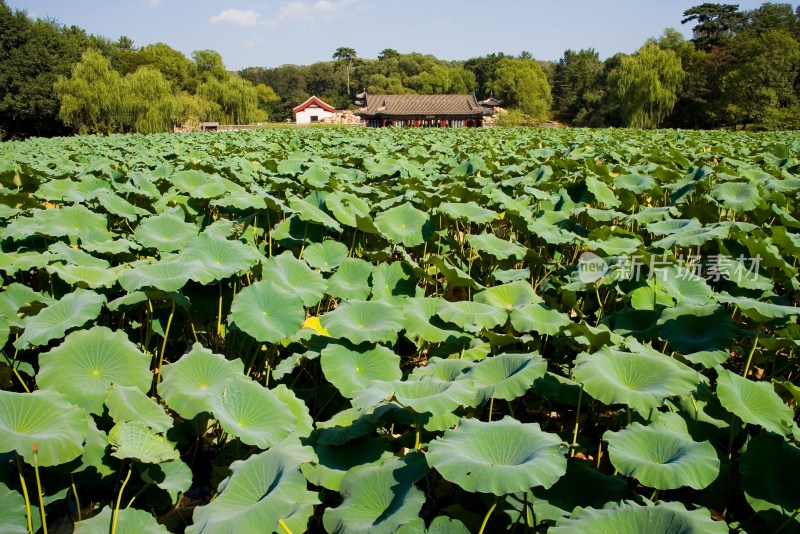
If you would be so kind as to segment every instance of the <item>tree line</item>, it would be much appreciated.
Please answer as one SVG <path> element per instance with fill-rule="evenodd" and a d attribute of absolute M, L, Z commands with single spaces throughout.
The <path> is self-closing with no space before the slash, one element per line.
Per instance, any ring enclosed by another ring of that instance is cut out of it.
<path fill-rule="evenodd" d="M 353 48 L 339 47 L 329 60 L 305 66 L 285 65 L 275 68 L 250 67 L 237 72 L 227 71 L 219 54 L 211 50 L 194 51 L 191 58 L 161 42 L 137 48 L 126 36 L 115 41 L 49 20 L 30 19 L 25 12 L 12 10 L 0 0 L 0 138 L 88 133 L 165 131 L 187 122 L 210 121 L 241 123 L 290 120 L 292 108 L 314 94 L 341 110 L 353 106 L 354 95 L 364 89 L 373 94 L 425 94 L 474 93 L 482 99 L 494 94 L 510 110 L 503 120 L 509 124 L 533 124 L 549 118 L 574 126 L 788 129 L 800 129 L 800 9 L 786 3 L 768 3 L 747 12 L 732 4 L 705 3 L 685 11 L 681 23 L 694 25 L 692 40 L 672 28 L 649 40 L 633 54 L 617 54 L 602 61 L 595 50 L 567 50 L 557 62 L 537 61 L 528 51 L 515 55 L 494 53 L 464 61 L 445 61 L 429 55 L 384 49 L 376 59 L 360 58 Z"/>

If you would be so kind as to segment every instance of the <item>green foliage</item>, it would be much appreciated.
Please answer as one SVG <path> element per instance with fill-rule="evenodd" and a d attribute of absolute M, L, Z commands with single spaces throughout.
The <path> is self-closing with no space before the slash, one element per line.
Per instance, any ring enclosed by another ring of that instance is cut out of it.
<path fill-rule="evenodd" d="M 516 107 L 525 114 L 540 120 L 547 118 L 552 102 L 551 89 L 543 70 L 536 61 L 519 59 L 505 58 L 499 62 L 495 71 L 495 80 L 489 84 L 489 89 L 506 102 L 508 106 Z"/>
<path fill-rule="evenodd" d="M 573 125 L 580 126 L 590 125 L 591 120 L 602 100 L 605 90 L 603 86 L 603 65 L 596 50 L 590 49 L 577 51 L 567 50 L 557 64 L 555 68 L 553 92 L 553 109 L 556 116 L 561 120 L 569 120 Z"/>
<path fill-rule="evenodd" d="M 97 51 L 88 51 L 83 54 L 80 62 L 74 66 L 69 77 L 60 76 L 54 87 L 61 104 L 59 115 L 66 125 L 75 127 L 80 133 L 110 133 L 121 128 L 120 111 L 122 103 L 121 78 L 118 72 L 112 69 L 110 61 Z"/>

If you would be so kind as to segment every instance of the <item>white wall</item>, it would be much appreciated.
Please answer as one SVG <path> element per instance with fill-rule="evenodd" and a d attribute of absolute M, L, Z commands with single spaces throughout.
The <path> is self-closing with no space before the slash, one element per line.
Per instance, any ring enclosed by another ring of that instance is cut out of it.
<path fill-rule="evenodd" d="M 296 113 L 296 124 L 307 124 L 311 123 L 311 116 L 317 116 L 318 120 L 325 118 L 330 117 L 334 115 L 334 113 L 325 110 L 313 104 L 304 110 L 300 112 Z"/>

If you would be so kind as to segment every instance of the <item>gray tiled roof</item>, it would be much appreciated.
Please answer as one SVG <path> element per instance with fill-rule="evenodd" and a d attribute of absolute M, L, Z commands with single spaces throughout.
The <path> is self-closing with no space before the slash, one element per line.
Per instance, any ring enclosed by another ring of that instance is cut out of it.
<path fill-rule="evenodd" d="M 429 116 L 446 117 L 481 116 L 487 113 L 486 108 L 480 106 L 474 95 L 377 95 L 367 94 L 366 99 L 366 106 L 357 113 L 363 117 L 375 116 L 398 117 L 424 117 Z"/>

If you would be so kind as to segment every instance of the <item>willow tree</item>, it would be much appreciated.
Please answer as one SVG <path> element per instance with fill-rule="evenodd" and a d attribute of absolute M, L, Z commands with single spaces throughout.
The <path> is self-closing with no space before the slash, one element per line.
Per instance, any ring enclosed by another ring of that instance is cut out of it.
<path fill-rule="evenodd" d="M 494 80 L 488 84 L 488 89 L 506 102 L 510 106 L 518 109 L 525 114 L 539 120 L 546 119 L 552 104 L 552 96 L 550 86 L 545 73 L 536 61 L 506 57 L 500 60 L 494 73 Z"/>
<path fill-rule="evenodd" d="M 110 133 L 117 130 L 120 125 L 121 113 L 120 115 L 122 81 L 119 73 L 112 69 L 110 61 L 94 49 L 83 53 L 81 61 L 74 66 L 69 77 L 60 76 L 53 86 L 60 103 L 59 116 L 65 125 L 74 127 L 81 133 Z"/>
<path fill-rule="evenodd" d="M 156 68 L 145 66 L 124 77 L 122 95 L 122 108 L 124 115 L 124 126 L 126 130 L 144 133 L 166 132 L 170 130 L 174 124 L 180 121 L 180 106 L 171 84 Z"/>
<path fill-rule="evenodd" d="M 672 110 L 677 100 L 677 93 L 680 88 L 685 75 L 680 58 L 671 50 L 663 50 L 654 44 L 648 44 L 631 56 L 624 57 L 620 65 L 609 77 L 611 96 L 619 104 L 625 125 L 634 128 L 656 128 L 664 121 Z"/>
<path fill-rule="evenodd" d="M 219 106 L 219 116 L 205 117 L 206 120 L 212 119 L 231 124 L 246 124 L 266 119 L 266 113 L 259 108 L 259 94 L 255 87 L 248 81 L 237 77 L 231 77 L 223 81 L 214 78 L 210 78 L 198 86 L 197 93 L 202 98 Z"/>

